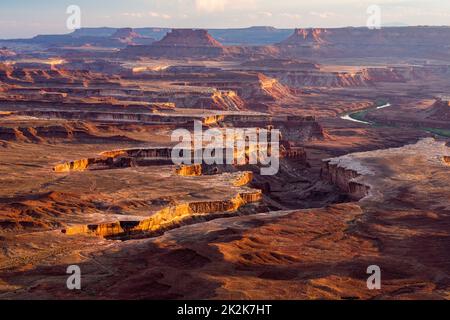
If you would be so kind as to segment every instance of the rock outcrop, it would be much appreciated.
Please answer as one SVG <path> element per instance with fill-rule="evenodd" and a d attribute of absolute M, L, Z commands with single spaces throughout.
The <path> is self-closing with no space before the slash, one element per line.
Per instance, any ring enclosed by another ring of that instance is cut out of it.
<path fill-rule="evenodd" d="M 70 227 L 62 230 L 62 232 L 68 235 L 85 234 L 100 236 L 111 239 L 116 238 L 124 240 L 141 237 L 149 237 L 160 234 L 166 230 L 169 230 L 183 225 L 190 224 L 200 221 L 205 221 L 217 218 L 229 216 L 243 206 L 250 203 L 262 200 L 262 194 L 259 190 L 252 192 L 246 192 L 240 193 L 233 198 L 228 200 L 208 201 L 193 202 L 169 207 L 154 214 L 151 218 L 140 221 L 120 221 L 112 223 L 107 223 L 95 225 L 80 226 Z"/>
<path fill-rule="evenodd" d="M 215 47 L 219 48 L 223 46 L 209 34 L 207 30 L 203 30 L 199 29 L 195 30 L 193 29 L 174 29 L 168 33 L 164 38 L 156 43 L 156 45 L 164 46 L 187 47 L 195 46 L 204 47 Z"/>
<path fill-rule="evenodd" d="M 0 126 L 0 140 L 9 141 L 13 141 L 29 143 L 42 143 L 60 141 L 101 141 L 107 138 L 116 141 L 133 141 L 125 136 L 113 135 L 105 136 L 96 131 L 94 127 L 85 126 L 79 123 L 73 122 L 73 123 L 36 126 Z"/>
<path fill-rule="evenodd" d="M 262 58 L 264 59 L 259 59 L 247 61 L 241 64 L 242 67 L 256 68 L 267 69 L 279 69 L 292 71 L 293 70 L 319 70 L 319 65 L 312 62 L 295 59 L 271 58 Z"/>
<path fill-rule="evenodd" d="M 129 149 L 117 150 L 102 152 L 98 158 L 89 158 L 76 160 L 56 165 L 53 169 L 54 172 L 61 173 L 75 171 L 110 169 L 127 168 L 137 166 L 148 166 L 169 165 L 173 164 L 171 157 L 171 148 L 162 147 L 160 148 L 157 147 L 153 148 L 149 148 Z"/>
<path fill-rule="evenodd" d="M 177 168 L 175 172 L 179 175 L 182 176 L 198 176 L 202 175 L 203 171 L 202 165 L 200 164 L 195 164 L 193 165 L 183 165 Z"/>
<path fill-rule="evenodd" d="M 193 58 L 197 57 L 214 58 L 222 56 L 225 52 L 225 48 L 209 34 L 207 30 L 181 29 L 174 29 L 161 40 L 156 42 L 149 46 L 132 46 L 122 50 L 121 55 L 126 56 L 142 56 L 157 57 L 180 58 Z"/>
<path fill-rule="evenodd" d="M 450 156 L 443 156 L 442 158 L 443 162 L 447 165 L 450 165 Z"/>
<path fill-rule="evenodd" d="M 422 172 L 406 173 L 403 172 L 402 165 L 410 165 L 420 161 L 424 165 L 435 168 L 441 175 L 445 175 L 445 170 L 441 167 L 447 163 L 449 149 L 444 142 L 435 141 L 431 138 L 421 140 L 415 144 L 407 145 L 403 147 L 349 154 L 344 156 L 324 160 L 321 176 L 326 180 L 336 185 L 342 190 L 348 193 L 352 199 L 358 200 L 370 198 L 371 201 L 382 201 L 382 199 L 390 199 L 396 196 L 390 194 L 387 187 L 386 177 L 389 176 L 391 188 L 397 187 L 407 174 L 412 184 Z M 390 163 L 390 161 L 395 162 L 390 172 L 383 172 L 384 163 Z M 436 188 L 429 185 L 429 188 Z"/>
<path fill-rule="evenodd" d="M 9 59 L 16 56 L 17 55 L 16 52 L 13 51 L 5 47 L 1 48 L 0 49 L 0 61 Z"/>
<path fill-rule="evenodd" d="M 295 29 L 293 34 L 288 38 L 280 43 L 281 46 L 289 45 L 297 46 L 301 46 L 318 45 L 326 43 L 327 33 L 330 32 L 326 29 L 314 28 L 316 29 Z"/>
<path fill-rule="evenodd" d="M 450 28 L 446 27 L 387 27 L 377 30 L 373 30 L 362 28 L 338 28 L 322 29 L 318 28 L 306 29 L 296 29 L 290 37 L 278 44 L 282 54 L 289 56 L 305 58 L 316 57 L 336 58 L 343 57 L 409 57 L 422 58 L 426 57 L 443 58 L 449 58 L 450 54 L 446 46 L 450 41 Z"/>
<path fill-rule="evenodd" d="M 228 110 L 232 110 L 247 109 L 261 112 L 267 110 L 267 104 L 277 102 L 281 100 L 294 99 L 293 92 L 289 87 L 282 84 L 275 78 L 267 76 L 260 72 L 245 72 L 225 71 L 212 74 L 207 77 L 201 76 L 193 78 L 191 77 L 189 81 L 175 83 L 178 85 L 192 86 L 196 87 L 213 88 L 215 93 L 214 97 L 220 97 L 220 102 L 212 106 L 216 108 L 222 106 L 221 109 Z"/>
<path fill-rule="evenodd" d="M 231 184 L 237 188 L 243 187 L 233 198 L 222 200 L 195 201 L 168 206 L 157 212 L 147 219 L 132 221 L 121 221 L 88 225 L 81 225 L 69 227 L 62 230 L 63 233 L 68 235 L 85 234 L 100 236 L 107 238 L 119 238 L 124 240 L 137 237 L 157 235 L 167 230 L 179 227 L 179 226 L 213 219 L 231 215 L 247 204 L 258 202 L 262 199 L 262 193 L 260 190 L 245 188 L 244 186 L 252 181 L 252 172 L 241 172 L 239 173 L 225 173 L 230 179 Z"/>
<path fill-rule="evenodd" d="M 345 192 L 349 195 L 351 199 L 356 200 L 360 200 L 367 196 L 371 187 L 357 181 L 357 178 L 361 176 L 357 169 L 353 169 L 351 165 L 347 167 L 344 164 L 344 166 L 337 161 L 331 160 L 325 160 L 324 163 L 321 174 L 322 178 L 331 183 L 336 185 L 340 189 Z"/>
<path fill-rule="evenodd" d="M 148 45 L 154 42 L 156 40 L 154 39 L 149 37 L 145 37 L 136 32 L 131 28 L 120 28 L 122 29 L 117 29 L 116 31 L 111 37 L 112 40 L 116 40 L 120 42 L 121 43 L 128 45 Z"/>
<path fill-rule="evenodd" d="M 431 107 L 426 110 L 428 120 L 429 119 L 444 121 L 450 121 L 450 101 L 441 99 L 439 97 Z"/>

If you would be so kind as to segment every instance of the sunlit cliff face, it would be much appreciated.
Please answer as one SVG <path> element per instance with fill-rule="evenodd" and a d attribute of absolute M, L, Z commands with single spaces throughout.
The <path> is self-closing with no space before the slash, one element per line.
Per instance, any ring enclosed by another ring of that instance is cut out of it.
<path fill-rule="evenodd" d="M 47 62 L 45 63 L 49 63 L 48 64 L 53 66 L 58 65 L 65 63 L 66 63 L 66 60 L 62 59 L 52 59 Z"/>
<path fill-rule="evenodd" d="M 163 71 L 169 67 L 171 66 L 169 65 L 157 65 L 155 66 L 137 66 L 132 68 L 132 72 L 134 73 L 138 73 L 148 71 Z"/>
<path fill-rule="evenodd" d="M 47 64 L 53 66 L 59 65 L 63 64 L 67 62 L 65 59 L 59 58 L 54 58 L 52 59 L 48 59 L 44 60 L 38 59 L 26 59 L 22 60 L 12 61 L 5 62 L 5 64 L 15 65 L 17 63 L 36 63 Z"/>

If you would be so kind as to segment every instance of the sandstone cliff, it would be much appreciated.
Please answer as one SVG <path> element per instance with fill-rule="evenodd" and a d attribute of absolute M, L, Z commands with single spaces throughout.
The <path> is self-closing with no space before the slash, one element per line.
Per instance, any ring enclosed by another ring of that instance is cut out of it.
<path fill-rule="evenodd" d="M 15 57 L 17 55 L 16 52 L 13 51 L 6 48 L 0 48 L 0 61 L 9 59 L 10 58 Z"/>
<path fill-rule="evenodd" d="M 290 37 L 278 44 L 278 46 L 285 55 L 305 58 L 314 56 L 331 58 L 346 57 L 412 57 L 421 58 L 428 57 L 449 59 L 450 55 L 447 45 L 450 41 L 450 28 L 446 27 L 387 27 L 377 30 L 373 30 L 362 28 L 338 28 L 322 29 L 318 28 L 308 29 L 296 29 Z"/>
<path fill-rule="evenodd" d="M 121 55 L 126 56 L 146 56 L 155 57 L 186 58 L 205 57 L 212 58 L 219 57 L 224 54 L 225 50 L 223 46 L 216 40 L 205 30 L 181 29 L 174 29 L 161 40 L 156 42 L 149 46 L 132 46 L 122 50 Z"/>
<path fill-rule="evenodd" d="M 343 191 L 347 193 L 353 200 L 358 200 L 362 199 L 367 196 L 370 189 L 369 186 L 359 182 L 357 178 L 361 176 L 357 169 L 355 169 L 351 166 L 346 167 L 338 162 L 331 160 L 326 160 L 324 164 L 321 174 L 322 178 L 339 187 Z"/>
<path fill-rule="evenodd" d="M 428 119 L 441 120 L 445 120 L 450 121 L 450 101 L 444 100 L 438 98 L 433 105 L 432 105 L 425 111 Z"/>
<path fill-rule="evenodd" d="M 111 37 L 111 39 L 127 45 L 147 45 L 152 43 L 156 40 L 154 38 L 148 37 L 143 36 L 136 32 L 131 28 L 120 28 L 122 29 L 117 29 L 117 30 Z"/>
<path fill-rule="evenodd" d="M 111 238 L 129 239 L 128 238 L 144 236 L 146 237 L 159 234 L 166 230 L 176 228 L 182 225 L 190 224 L 200 221 L 205 221 L 221 217 L 232 215 L 242 207 L 248 204 L 260 201 L 263 193 L 259 190 L 244 187 L 252 180 L 252 172 L 239 172 L 237 173 L 225 173 L 232 187 L 237 190 L 237 194 L 233 197 L 229 199 L 185 202 L 168 206 L 154 213 L 150 218 L 133 221 L 122 221 L 85 225 L 78 225 L 69 227 L 62 230 L 62 232 L 68 235 L 87 234 Z"/>

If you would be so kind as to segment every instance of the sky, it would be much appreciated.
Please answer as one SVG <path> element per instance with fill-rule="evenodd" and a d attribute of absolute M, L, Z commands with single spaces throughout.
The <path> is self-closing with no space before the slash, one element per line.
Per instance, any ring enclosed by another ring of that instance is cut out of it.
<path fill-rule="evenodd" d="M 81 10 L 81 27 L 161 27 L 184 28 L 232 28 L 256 26 L 272 26 L 280 28 L 365 26 L 368 18 L 367 8 L 372 5 L 378 5 L 381 10 L 381 24 L 386 25 L 450 25 L 450 0 L 0 0 L 0 38 L 24 38 L 42 34 L 62 34 L 71 32 L 67 27 L 66 21 L 69 16 L 66 12 L 68 6 L 77 5 Z"/>

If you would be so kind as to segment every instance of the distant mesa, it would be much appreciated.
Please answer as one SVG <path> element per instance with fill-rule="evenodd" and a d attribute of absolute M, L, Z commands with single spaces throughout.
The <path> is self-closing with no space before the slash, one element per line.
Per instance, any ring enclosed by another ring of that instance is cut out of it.
<path fill-rule="evenodd" d="M 207 30 L 181 29 L 173 29 L 172 31 L 168 32 L 162 40 L 155 42 L 149 46 L 132 46 L 125 49 L 122 54 L 137 56 L 168 57 L 173 58 L 188 57 L 186 58 L 197 57 L 204 57 L 211 58 L 218 57 L 224 54 L 225 50 L 224 46 L 210 35 Z"/>
<path fill-rule="evenodd" d="M 314 29 L 295 29 L 294 33 L 288 38 L 280 43 L 279 45 L 300 45 L 309 44 L 307 45 L 316 44 L 322 44 L 326 43 L 325 37 L 329 31 L 326 29 Z"/>
<path fill-rule="evenodd" d="M 203 30 L 201 29 L 197 30 L 191 29 L 174 29 L 168 33 L 163 39 L 155 43 L 156 46 L 174 46 L 197 47 L 201 46 L 210 47 L 223 47 L 223 45 L 212 37 L 207 30 Z"/>
<path fill-rule="evenodd" d="M 15 43 L 36 44 L 55 50 L 92 47 L 91 51 L 100 48 L 115 48 L 123 50 L 122 54 L 126 54 L 132 57 L 159 57 L 188 59 L 219 58 L 227 58 L 232 57 L 243 60 L 270 57 L 289 59 L 367 58 L 381 57 L 432 59 L 445 61 L 450 59 L 449 45 L 450 41 L 450 27 L 436 27 L 416 26 L 414 27 L 384 27 L 379 30 L 370 30 L 365 27 L 276 29 L 272 27 L 258 27 L 227 29 L 212 29 L 208 30 L 192 29 L 140 28 L 84 28 L 69 34 L 59 35 L 40 35 L 30 39 L 19 39 L 1 40 L 3 44 Z"/>
<path fill-rule="evenodd" d="M 128 45 L 148 45 L 154 42 L 154 38 L 142 35 L 129 28 L 114 29 L 110 28 L 87 28 L 86 30 L 80 29 L 68 34 L 54 35 L 38 35 L 30 39 L 22 39 L 10 40 L 17 43 L 38 44 L 53 49 L 63 47 L 94 47 L 117 48 L 124 48 Z"/>
<path fill-rule="evenodd" d="M 119 39 L 117 40 L 128 39 L 140 38 L 143 37 L 139 34 L 135 32 L 134 32 L 132 28 L 120 28 L 110 37 L 113 39 Z"/>
<path fill-rule="evenodd" d="M 377 30 L 371 30 L 365 27 L 325 28 L 296 29 L 293 34 L 283 41 L 278 43 L 277 47 L 281 49 L 283 57 L 320 57 L 324 58 L 383 57 L 402 57 L 448 59 L 450 55 L 448 48 L 448 43 L 450 43 L 450 28 L 446 27 L 431 27 L 419 26 L 417 27 L 387 27 Z"/>
<path fill-rule="evenodd" d="M 105 27 L 82 27 L 84 28 L 77 29 L 69 35 L 73 37 L 104 37 L 108 38 L 112 36 L 117 30 L 117 28 Z"/>
<path fill-rule="evenodd" d="M 153 43 L 156 40 L 152 38 L 144 36 L 136 32 L 131 28 L 119 28 L 111 37 L 111 39 L 114 40 L 118 41 L 121 43 L 129 45 L 144 45 Z"/>

